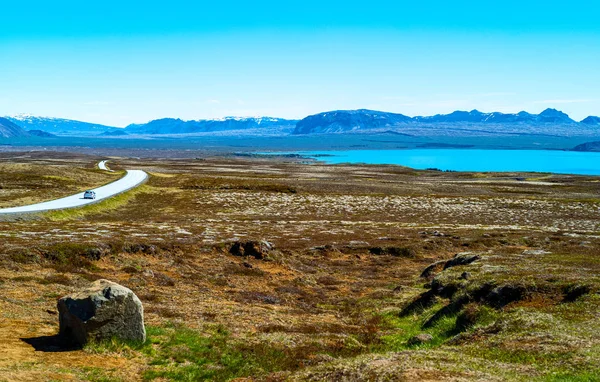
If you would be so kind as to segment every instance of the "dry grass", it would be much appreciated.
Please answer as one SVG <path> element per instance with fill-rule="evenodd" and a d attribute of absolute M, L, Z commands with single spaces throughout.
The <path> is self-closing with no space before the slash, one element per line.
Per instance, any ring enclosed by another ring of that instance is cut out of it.
<path fill-rule="evenodd" d="M 533 379 L 594 380 L 600 347 L 598 320 L 600 225 L 596 185 L 587 177 L 522 174 L 474 174 L 421 172 L 390 166 L 322 166 L 254 159 L 119 161 L 120 168 L 142 168 L 153 174 L 146 185 L 95 206 L 0 222 L 0 373 L 0 379 L 34 379 L 44 371 L 54 379 L 125 380 L 210 376 L 214 379 L 244 377 L 309 380 L 338 379 L 356 380 L 393 378 L 441 380 L 480 379 L 484 380 Z M 142 346 L 119 344 L 57 355 L 36 352 L 19 338 L 53 334 L 57 330 L 56 299 L 100 277 L 109 278 L 134 290 L 144 303 L 153 343 Z M 276 246 L 265 260 L 231 256 L 228 248 L 238 239 L 269 240 Z M 465 266 L 436 270 L 430 279 L 418 278 L 425 266 L 463 251 L 478 252 L 481 260 Z M 481 295 L 487 287 L 518 286 L 522 294 L 500 308 L 489 298 L 462 298 Z M 433 303 L 426 308 L 401 317 L 402 308 L 433 287 L 445 290 L 433 294 Z M 68 174 L 91 171 L 95 158 L 77 157 Z M 22 158 L 23 167 L 55 165 L 59 158 Z M 433 335 L 432 343 L 420 346 L 409 345 L 410 336 L 424 332 Z M 32 187 L 39 179 L 14 175 L 22 187 Z M 254 351 L 278 362 L 263 362 L 261 357 L 242 356 Z M 58 188 L 63 175 L 47 174 Z M 545 250 L 546 255 L 524 250 Z"/>

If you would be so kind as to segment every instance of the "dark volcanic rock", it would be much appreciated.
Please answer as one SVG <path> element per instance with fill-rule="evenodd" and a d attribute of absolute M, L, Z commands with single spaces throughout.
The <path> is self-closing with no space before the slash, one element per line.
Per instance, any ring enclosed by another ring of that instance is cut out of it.
<path fill-rule="evenodd" d="M 579 298 L 591 292 L 591 288 L 586 285 L 572 285 L 564 288 L 564 297 L 563 302 L 574 302 Z"/>
<path fill-rule="evenodd" d="M 417 255 L 415 250 L 411 248 L 407 247 L 396 247 L 390 246 L 392 247 L 373 247 L 369 248 L 369 253 L 376 255 L 389 255 L 399 257 L 406 257 L 413 258 Z"/>
<path fill-rule="evenodd" d="M 232 255 L 237 256 L 250 256 L 260 260 L 261 259 L 265 259 L 273 248 L 273 244 L 267 241 L 254 241 L 236 242 L 231 246 L 229 251 Z"/>
<path fill-rule="evenodd" d="M 406 316 L 415 313 L 420 313 L 426 309 L 434 305 L 437 300 L 436 291 L 434 290 L 430 290 L 421 294 L 401 311 L 400 316 Z"/>
<path fill-rule="evenodd" d="M 446 262 L 445 260 L 441 260 L 434 263 L 425 268 L 421 274 L 420 277 L 424 278 L 428 278 L 432 276 L 436 273 L 444 269 Z"/>
<path fill-rule="evenodd" d="M 481 258 L 479 255 L 477 255 L 469 253 L 460 253 L 455 255 L 455 257 L 450 260 L 448 260 L 444 266 L 444 270 L 456 266 L 467 265 Z"/>
<path fill-rule="evenodd" d="M 493 289 L 485 298 L 485 302 L 492 306 L 496 308 L 501 308 L 515 301 L 519 301 L 524 298 L 526 293 L 526 289 L 522 286 L 518 285 L 504 285 Z"/>

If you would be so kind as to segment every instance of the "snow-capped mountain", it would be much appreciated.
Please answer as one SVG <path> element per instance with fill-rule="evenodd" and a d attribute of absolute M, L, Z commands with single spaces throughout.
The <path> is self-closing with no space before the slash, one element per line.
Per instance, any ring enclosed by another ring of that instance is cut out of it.
<path fill-rule="evenodd" d="M 98 124 L 66 119 L 46 117 L 39 117 L 26 114 L 21 114 L 5 118 L 12 122 L 28 130 L 39 130 L 58 135 L 80 135 L 84 136 L 89 135 L 95 135 L 114 128 L 109 126 Z"/>
<path fill-rule="evenodd" d="M 293 128 L 298 121 L 269 117 L 224 117 L 226 118 L 184 121 L 180 119 L 166 118 L 151 121 L 145 124 L 133 124 L 126 127 L 127 133 L 142 134 L 190 134 L 197 133 L 214 132 L 230 130 L 240 130 L 272 128 L 287 126 Z"/>
<path fill-rule="evenodd" d="M 576 122 L 563 112 L 553 109 L 547 109 L 539 114 L 531 114 L 523 111 L 515 114 L 509 114 L 497 112 L 484 113 L 477 110 L 467 111 L 456 111 L 452 113 L 427 116 L 410 117 L 405 115 L 364 109 L 362 110 L 345 110 L 325 112 L 304 118 L 297 123 L 293 134 L 330 133 L 393 131 L 417 136 L 450 135 L 467 135 L 475 133 L 479 135 L 518 134 L 535 134 L 569 136 L 578 135 L 596 135 L 600 132 L 596 125 L 596 117 L 589 117 L 581 122 Z"/>
<path fill-rule="evenodd" d="M 600 136 L 600 118 L 591 116 L 578 123 L 566 114 L 556 109 L 547 109 L 537 115 L 523 111 L 515 114 L 496 112 L 483 113 L 477 110 L 467 111 L 456 111 L 449 114 L 412 117 L 396 113 L 361 109 L 329 111 L 309 116 L 299 121 L 272 117 L 230 117 L 186 121 L 174 118 L 157 119 L 143 124 L 132 124 L 123 129 L 104 125 L 59 118 L 39 117 L 28 115 L 18 115 L 4 119 L 24 130 L 36 130 L 62 136 L 124 137 L 130 135 L 172 135 L 185 134 L 277 136 L 332 133 L 370 133 L 391 132 L 416 136 L 520 135 L 587 136 Z M 24 134 L 13 131 L 9 134 Z"/>

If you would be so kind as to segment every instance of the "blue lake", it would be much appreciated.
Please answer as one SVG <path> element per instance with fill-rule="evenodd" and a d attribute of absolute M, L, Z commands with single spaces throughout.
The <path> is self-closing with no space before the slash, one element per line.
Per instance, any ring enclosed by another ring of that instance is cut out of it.
<path fill-rule="evenodd" d="M 465 149 L 412 149 L 408 150 L 359 150 L 337 151 L 300 151 L 295 153 L 332 164 L 347 163 L 388 164 L 400 165 L 418 169 L 436 168 L 442 170 L 491 172 L 508 172 L 513 171 L 536 172 L 546 172 L 567 174 L 600 175 L 600 153 L 564 151 L 536 150 L 487 150 Z"/>

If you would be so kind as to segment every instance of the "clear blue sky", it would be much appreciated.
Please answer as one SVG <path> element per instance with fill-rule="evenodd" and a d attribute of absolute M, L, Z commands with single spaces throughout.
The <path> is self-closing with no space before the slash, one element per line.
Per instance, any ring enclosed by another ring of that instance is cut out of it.
<path fill-rule="evenodd" d="M 463 110 L 516 112 L 522 110 L 538 112 L 550 106 L 563 110 L 577 120 L 600 112 L 600 3 L 589 0 L 553 1 L 376 1 L 187 1 L 23 1 L 2 3 L 0 23 L 0 115 L 29 114 L 70 118 L 121 126 L 163 117 L 194 119 L 228 116 L 264 115 L 297 118 L 332 109 L 370 108 L 413 115 L 425 115 Z"/>

